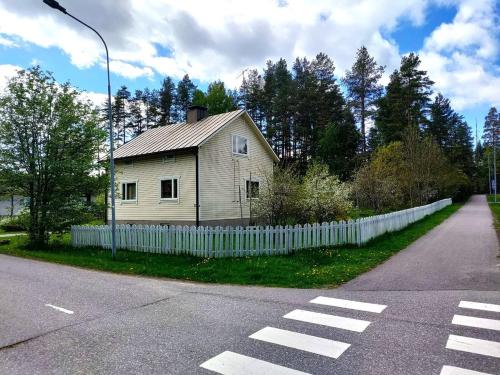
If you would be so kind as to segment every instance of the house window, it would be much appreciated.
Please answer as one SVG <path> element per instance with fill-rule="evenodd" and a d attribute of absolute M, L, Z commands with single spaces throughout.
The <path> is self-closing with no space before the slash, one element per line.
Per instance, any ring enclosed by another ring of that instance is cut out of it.
<path fill-rule="evenodd" d="M 249 199 L 255 199 L 259 197 L 259 193 L 260 183 L 259 181 L 250 180 L 246 180 L 246 198 Z"/>
<path fill-rule="evenodd" d="M 122 184 L 122 197 L 121 197 L 123 201 L 135 201 L 137 198 L 137 183 L 135 182 L 125 182 L 123 183 Z"/>
<path fill-rule="evenodd" d="M 178 178 L 174 177 L 168 177 L 170 178 L 165 178 L 160 181 L 160 198 L 163 199 L 178 199 L 178 188 L 179 184 L 178 182 Z"/>
<path fill-rule="evenodd" d="M 248 155 L 248 143 L 247 138 L 240 136 L 237 135 L 233 135 L 232 140 L 232 146 L 233 154 L 242 155 Z"/>
<path fill-rule="evenodd" d="M 175 155 L 173 154 L 168 154 L 170 155 L 165 155 L 163 158 L 163 162 L 166 163 L 170 163 L 175 162 Z"/>

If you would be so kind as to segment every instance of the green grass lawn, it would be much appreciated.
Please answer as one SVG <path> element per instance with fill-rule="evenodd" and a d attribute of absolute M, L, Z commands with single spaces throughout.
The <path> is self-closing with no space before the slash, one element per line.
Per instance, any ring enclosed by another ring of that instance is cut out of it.
<path fill-rule="evenodd" d="M 186 256 L 150 254 L 119 250 L 116 259 L 112 259 L 109 250 L 90 248 L 73 248 L 68 245 L 69 237 L 65 236 L 59 244 L 53 242 L 49 249 L 29 250 L 24 247 L 26 238 L 14 238 L 9 245 L 0 246 L 0 253 L 17 256 L 94 269 L 128 274 L 154 276 L 206 282 L 303 288 L 316 287 L 335 287 L 352 279 L 376 266 L 410 244 L 446 219 L 460 208 L 461 204 L 453 204 L 436 213 L 425 218 L 398 232 L 384 235 L 362 247 L 340 247 L 299 251 L 292 255 L 280 256 L 265 256 L 238 258 L 209 259 Z"/>
<path fill-rule="evenodd" d="M 497 203 L 494 203 L 494 195 L 492 194 L 493 195 L 488 195 L 488 198 L 489 206 L 492 212 L 494 219 L 494 224 L 496 229 L 500 231 L 500 194 L 497 194 Z"/>

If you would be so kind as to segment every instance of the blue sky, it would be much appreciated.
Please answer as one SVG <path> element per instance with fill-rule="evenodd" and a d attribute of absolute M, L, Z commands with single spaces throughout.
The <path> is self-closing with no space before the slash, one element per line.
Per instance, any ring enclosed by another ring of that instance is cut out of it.
<path fill-rule="evenodd" d="M 398 66 L 401 56 L 412 51 L 420 54 L 423 66 L 436 83 L 435 89 L 450 98 L 457 111 L 463 115 L 474 130 L 476 118 L 481 130 L 484 117 L 491 105 L 498 105 L 500 94 L 499 37 L 498 1 L 480 0 L 393 1 L 389 0 L 357 1 L 346 0 L 309 2 L 305 0 L 287 1 L 256 0 L 252 2 L 232 2 L 224 0 L 203 3 L 187 0 L 181 4 L 172 0 L 154 1 L 125 0 L 118 2 L 110 0 L 89 0 L 85 2 L 62 0 L 61 4 L 100 30 L 109 44 L 112 62 L 112 91 L 125 84 L 132 93 L 135 89 L 158 88 L 164 76 L 168 74 L 176 80 L 187 72 L 202 90 L 212 80 L 223 79 L 231 89 L 239 85 L 242 69 L 254 67 L 262 69 L 266 60 L 284 57 L 290 62 L 297 56 L 312 57 L 321 50 L 333 57 L 339 78 L 352 63 L 356 48 L 364 44 L 379 63 L 386 66 L 386 76 Z M 44 6 L 40 0 L 26 0 L 19 2 L 0 0 L 0 86 L 18 67 L 25 68 L 35 63 L 53 72 L 58 81 L 69 80 L 72 84 L 91 93 L 92 99 L 99 102 L 106 91 L 103 49 L 95 36 L 64 15 Z"/>

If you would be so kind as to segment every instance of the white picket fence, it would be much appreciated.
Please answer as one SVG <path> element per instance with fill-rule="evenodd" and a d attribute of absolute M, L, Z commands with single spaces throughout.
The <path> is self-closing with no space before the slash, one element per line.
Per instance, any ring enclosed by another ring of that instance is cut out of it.
<path fill-rule="evenodd" d="M 116 248 L 142 252 L 169 254 L 188 254 L 201 257 L 232 257 L 287 254 L 296 250 L 348 244 L 361 245 L 385 233 L 399 230 L 451 204 L 451 199 L 444 199 L 427 205 L 375 216 L 346 221 L 289 226 L 228 227 L 121 225 L 116 225 Z M 96 247 L 111 248 L 111 230 L 109 224 L 100 226 L 72 226 L 71 231 L 72 244 L 76 247 Z"/>

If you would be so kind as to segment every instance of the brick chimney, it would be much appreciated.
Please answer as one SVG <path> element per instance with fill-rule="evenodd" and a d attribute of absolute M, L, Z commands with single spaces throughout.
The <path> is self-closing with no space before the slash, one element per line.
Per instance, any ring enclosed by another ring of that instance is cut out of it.
<path fill-rule="evenodd" d="M 203 119 L 207 117 L 208 113 L 208 111 L 207 107 L 197 105 L 193 105 L 188 107 L 187 114 L 187 123 L 194 123 Z"/>

